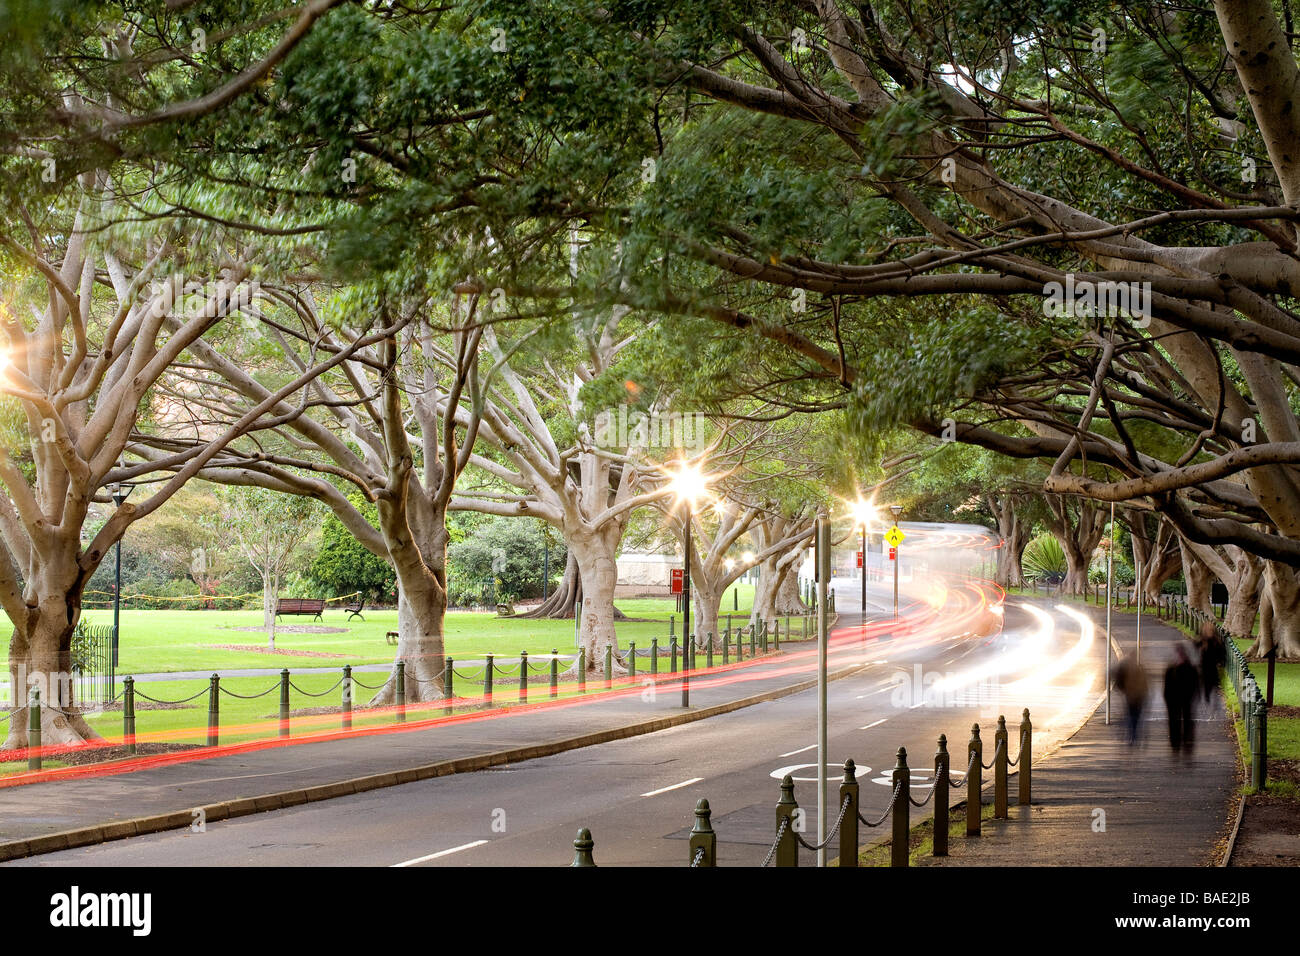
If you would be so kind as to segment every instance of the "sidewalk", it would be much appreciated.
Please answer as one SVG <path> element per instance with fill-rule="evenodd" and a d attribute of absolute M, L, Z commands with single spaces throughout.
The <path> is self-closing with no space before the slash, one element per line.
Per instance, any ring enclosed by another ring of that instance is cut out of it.
<path fill-rule="evenodd" d="M 1111 722 L 1106 725 L 1104 701 L 1082 729 L 1056 752 L 1033 767 L 1033 802 L 1029 808 L 1015 805 L 1015 777 L 1011 779 L 1009 820 L 984 822 L 980 838 L 952 837 L 949 858 L 923 858 L 921 866 L 1213 866 L 1230 825 L 1229 812 L 1238 782 L 1239 758 L 1237 744 L 1221 693 L 1216 693 L 1208 703 L 1197 700 L 1195 752 L 1176 754 L 1169 745 L 1167 715 L 1162 695 L 1163 671 L 1175 643 L 1187 639 L 1174 628 L 1144 614 L 1141 630 L 1142 660 L 1151 688 L 1138 747 L 1128 746 L 1122 695 L 1112 691 Z M 1131 653 L 1135 645 L 1136 617 L 1130 614 L 1113 615 L 1113 635 L 1124 652 Z M 1104 627 L 1105 611 L 1093 608 L 1093 617 Z"/>
<path fill-rule="evenodd" d="M 681 708 L 680 683 L 664 676 L 653 695 L 640 684 L 606 697 L 520 708 L 506 705 L 476 715 L 477 719 L 450 718 L 433 726 L 350 735 L 314 742 L 265 741 L 257 747 L 200 760 L 152 765 L 146 757 L 141 769 L 0 788 L 0 860 L 189 825 L 199 808 L 207 822 L 418 780 L 534 758 L 664 729 L 815 687 L 815 655 L 810 642 L 750 665 L 691 679 L 689 711 Z M 408 712 L 409 723 L 441 718 L 441 708 Z M 832 663 L 830 679 L 855 673 L 862 665 Z"/>

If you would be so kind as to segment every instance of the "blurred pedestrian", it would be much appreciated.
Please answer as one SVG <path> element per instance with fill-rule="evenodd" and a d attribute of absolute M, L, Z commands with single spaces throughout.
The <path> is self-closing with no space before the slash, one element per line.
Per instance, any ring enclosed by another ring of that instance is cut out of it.
<path fill-rule="evenodd" d="M 1165 669 L 1163 694 L 1168 714 L 1170 741 L 1173 749 L 1190 751 L 1194 741 L 1192 717 L 1192 706 L 1201 678 L 1181 642 L 1174 646 L 1173 659 Z"/>
<path fill-rule="evenodd" d="M 1226 649 L 1215 625 L 1208 620 L 1201 624 L 1199 635 L 1201 687 L 1204 699 L 1208 701 L 1221 681 L 1221 671 L 1226 661 Z"/>
<path fill-rule="evenodd" d="M 1132 655 L 1123 657 L 1115 666 L 1111 675 L 1116 688 L 1123 695 L 1126 705 L 1126 716 L 1130 745 L 1138 741 L 1141 718 L 1148 695 L 1148 684 L 1146 675 L 1144 670 Z"/>

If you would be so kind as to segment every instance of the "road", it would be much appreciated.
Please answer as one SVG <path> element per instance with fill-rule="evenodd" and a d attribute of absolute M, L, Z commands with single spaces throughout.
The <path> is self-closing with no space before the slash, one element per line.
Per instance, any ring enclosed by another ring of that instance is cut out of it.
<path fill-rule="evenodd" d="M 277 866 L 542 866 L 567 864 L 578 827 L 591 828 L 600 865 L 684 865 L 694 805 L 701 796 L 710 799 L 722 865 L 758 865 L 771 845 L 779 779 L 785 772 L 795 775 L 797 799 L 807 812 L 806 839 L 816 838 L 816 691 L 809 691 L 685 726 L 477 773 L 450 776 L 212 824 L 203 832 L 173 831 L 17 861 L 12 866 Z M 992 589 L 956 582 L 946 589 L 934 575 L 908 584 L 906 602 L 924 598 L 940 606 L 932 614 L 912 605 L 908 632 L 887 638 L 888 624 L 858 622 L 859 581 L 842 577 L 834 582 L 843 625 L 836 631 L 831 662 L 862 661 L 861 671 L 828 685 L 830 805 L 846 757 L 858 763 L 864 816 L 879 816 L 889 801 L 888 776 L 900 745 L 909 753 L 915 799 L 927 796 L 937 736 L 947 734 L 954 771 L 963 769 L 972 722 L 980 722 L 989 755 L 997 714 L 1007 715 L 1014 755 L 1021 708 L 1028 707 L 1034 716 L 1036 752 L 1072 731 L 1090 713 L 1103 684 L 1104 639 L 1077 609 L 1009 602 L 1004 633 L 986 637 L 968 633 L 986 622 Z M 882 608 L 892 601 L 891 581 L 872 585 L 868 600 Z M 814 855 L 802 850 L 801 864 L 811 865 Z"/>

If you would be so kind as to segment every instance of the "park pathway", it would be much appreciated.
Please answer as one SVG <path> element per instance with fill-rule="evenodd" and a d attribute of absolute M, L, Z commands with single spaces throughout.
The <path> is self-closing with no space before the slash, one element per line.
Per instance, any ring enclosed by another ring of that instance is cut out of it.
<path fill-rule="evenodd" d="M 1123 696 L 1113 691 L 1109 726 L 1104 702 L 1079 732 L 1033 769 L 1033 804 L 1010 807 L 1008 821 L 984 821 L 981 838 L 953 837 L 948 859 L 925 857 L 920 865 L 957 866 L 1203 866 L 1217 862 L 1218 846 L 1225 837 L 1240 765 L 1235 735 L 1220 692 L 1207 703 L 1197 700 L 1195 748 L 1176 754 L 1169 744 L 1167 716 L 1162 691 L 1164 666 L 1172 659 L 1174 644 L 1188 641 L 1177 629 L 1144 615 L 1141 628 L 1141 660 L 1148 675 L 1150 691 L 1139 744 L 1128 745 Z M 1116 613 L 1112 633 L 1126 654 L 1136 647 L 1136 616 Z M 1104 610 L 1092 609 L 1099 626 L 1104 628 Z M 1016 799 L 1013 779 L 1010 798 Z"/>

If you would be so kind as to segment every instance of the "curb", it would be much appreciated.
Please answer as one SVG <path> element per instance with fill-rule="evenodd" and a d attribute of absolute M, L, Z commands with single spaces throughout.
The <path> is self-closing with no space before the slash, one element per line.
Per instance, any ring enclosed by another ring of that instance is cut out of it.
<path fill-rule="evenodd" d="M 82 847 L 163 831 L 188 827 L 196 820 L 214 822 L 455 774 L 482 770 L 494 766 L 525 761 L 668 729 L 789 696 L 818 686 L 816 677 L 795 684 L 691 712 L 625 725 L 566 739 L 437 762 L 403 770 L 368 775 L 331 783 L 214 803 L 187 810 L 173 811 L 43 835 L 23 840 L 0 843 L 0 862 Z M 855 664 L 827 674 L 828 682 L 862 671 L 869 664 Z"/>

